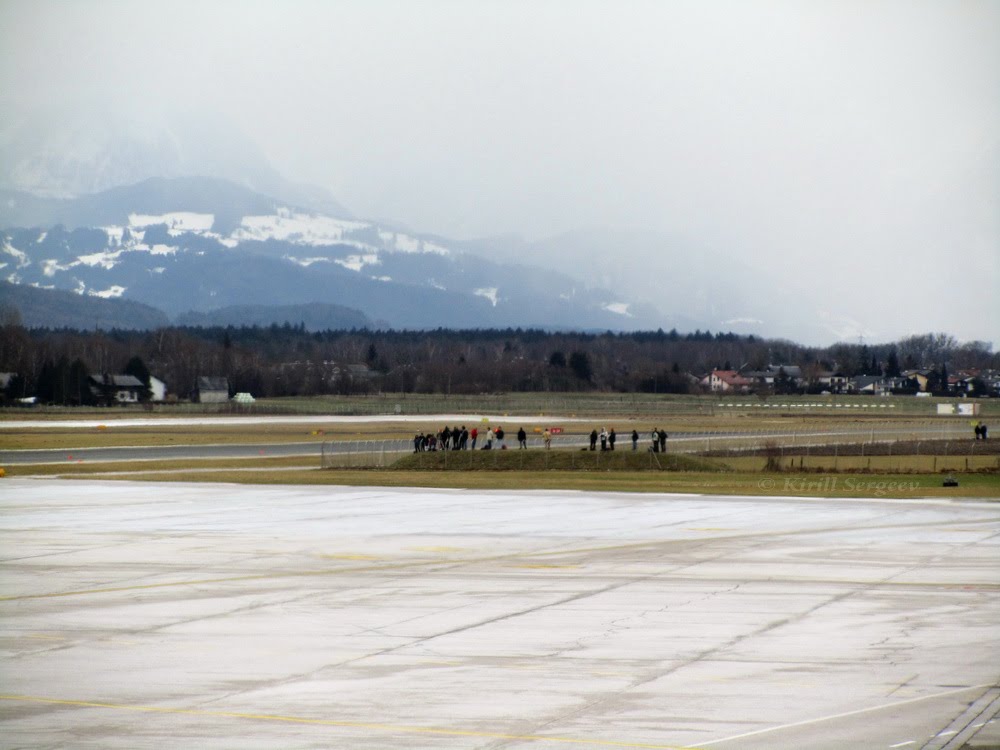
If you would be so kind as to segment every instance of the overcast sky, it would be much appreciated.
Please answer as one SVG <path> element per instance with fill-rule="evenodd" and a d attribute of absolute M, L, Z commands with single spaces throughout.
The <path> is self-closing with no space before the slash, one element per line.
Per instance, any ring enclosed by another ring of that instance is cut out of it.
<path fill-rule="evenodd" d="M 664 231 L 719 248 L 856 308 L 880 297 L 867 314 L 892 314 L 892 324 L 869 329 L 890 336 L 931 329 L 1000 341 L 1000 1 L 712 2 L 379 1 L 337 2 L 59 2 L 4 0 L 0 5 L 0 104 L 12 117 L 51 101 L 95 97 L 137 110 L 158 105 L 216 112 L 236 121 L 286 176 L 325 186 L 358 216 L 395 219 L 416 229 L 460 238 L 515 232 L 531 240 L 591 225 Z"/>

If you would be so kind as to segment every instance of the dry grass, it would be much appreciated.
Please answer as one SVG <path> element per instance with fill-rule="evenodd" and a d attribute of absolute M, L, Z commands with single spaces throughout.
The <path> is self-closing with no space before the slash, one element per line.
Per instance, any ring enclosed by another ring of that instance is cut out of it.
<path fill-rule="evenodd" d="M 43 476 L 91 476 L 97 474 L 120 473 L 149 473 L 182 472 L 191 473 L 218 470 L 258 470 L 319 468 L 319 458 L 305 456 L 265 457 L 218 459 L 193 459 L 101 462 L 78 461 L 38 464 L 13 464 L 5 467 L 5 474 L 10 477 Z"/>
<path fill-rule="evenodd" d="M 845 473 L 853 472 L 937 474 L 947 472 L 1000 472 L 1000 456 L 911 455 L 879 456 L 825 456 L 795 456 L 773 457 L 774 471 Z M 765 471 L 768 458 L 759 456 L 721 458 L 735 470 L 752 471 Z"/>
<path fill-rule="evenodd" d="M 569 471 L 517 472 L 505 471 L 447 472 L 375 470 L 333 470 L 293 471 L 276 469 L 263 472 L 220 471 L 216 472 L 154 472 L 138 475 L 111 475 L 106 478 L 151 481 L 189 481 L 258 484 L 380 486 L 519 491 L 542 490 L 567 490 L 722 495 L 768 495 L 812 497 L 873 497 L 896 498 L 949 497 L 1000 498 L 1000 475 L 961 475 L 958 488 L 944 488 L 941 475 L 826 475 L 789 473 L 775 475 L 741 472 L 714 473 L 696 472 L 573 472 Z"/>
<path fill-rule="evenodd" d="M 408 439 L 418 432 L 438 432 L 444 425 L 435 420 L 412 422 L 383 422 L 290 424 L 286 423 L 240 424 L 237 416 L 231 425 L 172 425 L 168 418 L 153 426 L 130 427 L 116 425 L 114 420 L 106 420 L 102 428 L 75 428 L 60 426 L 59 420 L 51 419 L 51 426 L 12 430 L 5 429 L 0 418 L 0 450 L 35 449 L 55 449 L 64 450 L 100 447 L 275 443 L 339 441 Z M 641 446 L 645 447 L 649 430 L 654 426 L 661 427 L 673 436 L 682 433 L 741 433 L 760 435 L 770 432 L 801 433 L 850 430 L 856 433 L 887 428 L 903 432 L 911 428 L 926 427 L 929 420 L 883 415 L 739 415 L 707 414 L 679 416 L 664 419 L 649 415 L 614 418 L 599 418 L 591 422 L 565 422 L 555 418 L 513 418 L 499 422 L 507 429 L 509 442 L 518 428 L 523 426 L 535 439 L 545 427 L 562 426 L 566 436 L 584 437 L 594 428 L 614 427 L 619 435 L 619 447 L 626 447 L 633 427 L 640 433 Z M 733 447 L 740 444 L 740 438 L 726 438 L 721 442 L 708 436 L 705 447 Z M 466 426 L 484 426 L 470 419 Z M 78 418 L 82 415 L 67 413 L 67 417 Z M 857 441 L 856 435 L 843 440 Z M 966 420 L 956 420 L 964 426 Z"/>

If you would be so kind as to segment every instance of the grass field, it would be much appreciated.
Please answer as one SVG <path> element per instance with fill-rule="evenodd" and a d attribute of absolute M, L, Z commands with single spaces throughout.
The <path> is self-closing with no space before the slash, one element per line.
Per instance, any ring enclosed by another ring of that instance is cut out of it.
<path fill-rule="evenodd" d="M 359 470 L 363 457 L 334 455 L 334 470 L 318 471 L 321 444 L 409 439 L 414 433 L 440 430 L 437 420 L 308 424 L 270 423 L 183 426 L 169 423 L 171 415 L 220 414 L 203 408 L 158 408 L 153 415 L 165 418 L 153 426 L 116 426 L 117 418 L 150 416 L 150 412 L 130 409 L 78 409 L 5 411 L 0 417 L 0 450 L 103 447 L 273 443 L 303 443 L 316 457 L 199 459 L 101 463 L 69 461 L 46 465 L 7 466 L 9 476 L 45 475 L 163 480 L 496 488 L 501 489 L 580 489 L 725 494 L 804 494 L 799 488 L 824 486 L 824 494 L 862 497 L 889 491 L 893 497 L 946 496 L 1000 497 L 1000 457 L 991 448 L 986 455 L 965 436 L 968 418 L 934 418 L 934 399 L 892 399 L 895 409 L 882 408 L 888 399 L 845 397 L 767 399 L 603 394 L 506 394 L 485 397 L 393 396 L 275 400 L 273 413 L 300 414 L 393 413 L 396 401 L 407 402 L 403 414 L 424 412 L 497 414 L 508 432 L 508 444 L 518 426 L 527 428 L 534 449 L 403 454 L 396 466 Z M 567 448 L 545 452 L 538 447 L 538 430 L 559 424 L 559 417 L 585 416 L 593 419 L 563 423 L 564 438 L 579 439 L 595 428 L 616 426 L 620 436 L 619 451 L 604 453 Z M 777 460 L 778 473 L 764 473 L 766 456 L 741 454 L 706 459 L 675 455 L 680 450 L 761 447 L 773 441 L 783 445 Z M 676 442 L 666 456 L 646 452 L 646 434 L 652 425 L 664 428 L 675 438 L 698 434 L 698 441 Z M 859 444 L 858 434 L 883 437 L 890 434 L 958 435 L 962 438 L 939 442 L 921 437 L 912 451 L 905 442 Z M 51 426 L 4 430 L 2 423 L 24 418 L 50 420 Z M 59 425 L 64 419 L 101 419 L 102 428 L 74 428 Z M 960 474 L 960 488 L 942 488 L 942 472 Z M 627 436 L 634 427 L 641 433 L 640 451 L 632 454 Z M 827 449 L 808 445 L 810 440 L 854 443 Z M 981 402 L 986 414 L 997 411 L 992 402 Z M 823 403 L 841 403 L 839 410 L 814 406 Z M 395 453 L 379 459 L 394 461 Z"/>
<path fill-rule="evenodd" d="M 961 403 L 963 399 L 916 398 L 909 396 L 878 398 L 867 396 L 837 395 L 776 396 L 763 399 L 755 396 L 585 393 L 517 393 L 458 395 L 430 394 L 378 394 L 355 396 L 325 396 L 259 399 L 253 406 L 182 404 L 107 408 L 87 407 L 39 407 L 27 409 L 10 408 L 3 411 L 0 419 L 35 419 L 98 418 L 110 421 L 137 416 L 153 417 L 256 414 L 315 415 L 383 415 L 396 413 L 409 415 L 455 413 L 486 413 L 524 416 L 567 415 L 626 418 L 638 416 L 660 418 L 681 415 L 704 415 L 778 413 L 790 412 L 824 414 L 873 411 L 908 416 L 933 416 L 939 403 Z M 1000 399 L 977 399 L 982 415 L 986 419 L 1000 417 Z"/>
<path fill-rule="evenodd" d="M 716 472 L 729 470 L 726 464 L 716 459 L 707 459 L 677 454 L 656 454 L 647 451 L 637 452 L 622 450 L 611 451 L 567 450 L 493 450 L 489 451 L 439 451 L 406 454 L 395 461 L 391 468 L 397 471 L 457 471 L 461 472 L 496 471 L 536 472 L 541 471 L 615 471 L 691 471 Z"/>
<path fill-rule="evenodd" d="M 407 487 L 431 487 L 451 489 L 490 489 L 514 491 L 555 490 L 642 492 L 691 494 L 784 495 L 807 497 L 885 497 L 889 498 L 964 497 L 1000 499 L 1000 474 L 972 474 L 960 476 L 960 487 L 943 487 L 941 475 L 886 474 L 880 475 L 824 475 L 796 473 L 764 474 L 757 472 L 679 472 L 483 471 L 447 472 L 380 470 L 326 470 L 300 471 L 277 469 L 251 472 L 220 469 L 202 472 L 157 472 L 123 475 L 86 474 L 78 477 L 158 481 L 195 481 L 246 484 L 333 485 Z"/>
<path fill-rule="evenodd" d="M 890 429 L 902 439 L 906 439 L 908 431 L 919 431 L 923 436 L 930 431 L 945 430 L 954 435 L 972 436 L 967 420 L 958 418 L 920 419 L 903 415 L 813 414 L 747 415 L 723 413 L 660 418 L 648 415 L 589 421 L 562 421 L 557 418 L 494 419 L 492 425 L 503 424 L 510 437 L 522 425 L 536 442 L 545 427 L 562 426 L 564 435 L 581 437 L 595 429 L 616 427 L 621 447 L 633 429 L 637 430 L 644 445 L 651 427 L 660 427 L 673 436 L 696 434 L 704 436 L 705 444 L 698 449 L 710 449 L 749 446 L 755 440 L 773 439 L 798 445 L 808 440 L 811 433 L 844 432 L 838 440 L 857 442 L 869 433 L 878 438 L 878 432 Z M 409 439 L 417 432 L 437 432 L 444 426 L 437 421 L 353 423 L 241 423 L 236 417 L 230 425 L 177 425 L 164 418 L 162 424 L 139 426 L 120 426 L 113 420 L 104 420 L 96 427 L 68 427 L 53 419 L 50 427 L 4 428 L 4 421 L 0 419 L 0 450 L 37 449 L 65 449 L 99 447 L 274 443 L 373 440 Z M 469 427 L 484 425 L 471 419 L 464 423 Z"/>
<path fill-rule="evenodd" d="M 277 469 L 318 469 L 318 461 L 315 457 L 264 457 L 225 459 L 202 459 L 98 462 L 94 461 L 63 462 L 39 464 L 16 464 L 5 467 L 5 476 L 16 477 L 39 476 L 90 476 L 98 474 L 121 473 L 178 472 L 193 476 L 200 472 L 221 470 L 266 471 Z"/>

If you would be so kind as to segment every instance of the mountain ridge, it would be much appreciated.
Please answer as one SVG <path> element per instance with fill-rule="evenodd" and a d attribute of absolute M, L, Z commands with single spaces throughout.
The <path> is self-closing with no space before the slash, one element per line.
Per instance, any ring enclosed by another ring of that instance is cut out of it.
<path fill-rule="evenodd" d="M 500 261 L 497 251 L 484 258 L 442 238 L 399 231 L 389 226 L 313 212 L 215 178 L 150 178 L 139 183 L 73 199 L 40 198 L 19 193 L 0 195 L 0 226 L 7 226 L 0 239 L 0 270 L 9 282 L 61 289 L 98 297 L 140 300 L 173 316 L 249 304 L 276 306 L 300 304 L 305 299 L 359 310 L 371 320 L 402 328 L 536 326 L 624 330 L 665 324 L 655 310 L 633 305 L 611 290 L 589 288 L 562 272 Z"/>

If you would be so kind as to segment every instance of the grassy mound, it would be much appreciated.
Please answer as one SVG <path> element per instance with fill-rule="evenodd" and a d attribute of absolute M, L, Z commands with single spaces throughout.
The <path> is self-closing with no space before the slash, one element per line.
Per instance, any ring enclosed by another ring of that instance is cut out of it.
<path fill-rule="evenodd" d="M 648 452 L 616 451 L 612 452 L 563 450 L 479 450 L 475 451 L 439 451 L 408 454 L 392 464 L 391 470 L 416 471 L 553 471 L 686 471 L 717 472 L 729 470 L 725 465 L 715 460 L 676 454 L 655 454 Z"/>

